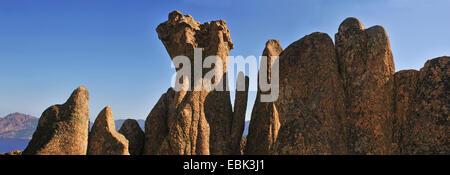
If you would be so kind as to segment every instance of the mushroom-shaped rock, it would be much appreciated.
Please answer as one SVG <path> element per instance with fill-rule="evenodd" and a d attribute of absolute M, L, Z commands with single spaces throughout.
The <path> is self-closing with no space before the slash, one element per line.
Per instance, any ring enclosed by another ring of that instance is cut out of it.
<path fill-rule="evenodd" d="M 144 133 L 136 120 L 132 119 L 128 119 L 126 120 L 125 120 L 118 132 L 124 135 L 127 140 L 128 140 L 129 144 L 129 153 L 132 155 L 141 155 L 142 153 L 144 142 Z"/>
<path fill-rule="evenodd" d="M 41 116 L 36 130 L 33 135 L 32 139 L 23 153 L 25 155 L 85 155 L 87 150 L 89 126 L 89 95 L 88 90 L 82 86 L 76 89 L 65 103 L 61 105 L 54 105 L 45 110 Z"/>
<path fill-rule="evenodd" d="M 145 154 L 186 154 L 191 155 L 220 154 L 231 154 L 233 149 L 232 142 L 230 138 L 232 134 L 233 113 L 229 91 L 221 91 L 213 88 L 219 87 L 223 90 L 227 89 L 226 77 L 229 52 L 233 47 L 228 29 L 224 20 L 213 21 L 202 24 L 196 21 L 189 15 L 183 15 L 178 11 L 171 12 L 167 21 L 159 25 L 156 30 L 159 38 L 161 40 L 172 59 L 178 56 L 184 56 L 188 58 L 191 64 L 191 78 L 188 82 L 192 90 L 181 89 L 176 83 L 174 94 L 171 99 L 160 99 L 161 103 L 167 102 L 169 105 L 165 107 L 161 107 L 159 102 L 152 111 L 147 119 L 146 128 Z M 199 77 L 194 74 L 197 62 L 203 63 L 208 56 L 216 56 L 212 64 L 211 68 L 203 68 Z M 216 72 L 208 85 L 203 81 L 205 76 L 210 71 Z M 195 61 L 194 56 L 194 50 L 199 47 L 202 52 L 199 60 Z M 162 135 L 157 135 L 146 132 L 153 129 Z M 201 85 L 199 89 L 195 89 L 195 85 Z M 181 68 L 174 62 L 177 69 Z M 181 75 L 178 71 L 176 76 Z"/>
<path fill-rule="evenodd" d="M 108 106 L 101 111 L 97 117 L 89 134 L 88 150 L 87 153 L 89 155 L 129 155 L 128 144 L 128 140 L 121 134 L 116 131 L 113 115 L 111 108 Z"/>

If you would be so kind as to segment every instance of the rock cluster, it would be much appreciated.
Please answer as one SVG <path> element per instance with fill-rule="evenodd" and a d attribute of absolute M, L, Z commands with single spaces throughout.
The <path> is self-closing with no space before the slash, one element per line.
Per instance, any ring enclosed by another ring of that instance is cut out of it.
<path fill-rule="evenodd" d="M 293 43 L 280 53 L 280 95 L 273 108 L 281 126 L 277 133 L 273 126 L 275 115 L 271 112 L 264 112 L 257 115 L 258 110 L 267 110 L 267 107 L 257 107 L 261 104 L 256 101 L 253 111 L 245 154 L 450 154 L 448 141 L 449 125 L 448 121 L 449 97 L 449 57 L 440 57 L 428 61 L 420 71 L 411 70 L 401 71 L 396 73 L 389 41 L 387 34 L 383 27 L 377 26 L 366 29 L 357 18 L 348 18 L 340 26 L 335 38 L 335 46 L 328 35 L 321 33 L 313 33 Z M 267 137 L 274 133 L 277 138 Z"/>
<path fill-rule="evenodd" d="M 133 147 L 129 150 L 129 141 L 121 134 L 116 131 L 111 108 L 107 107 L 101 111 L 96 119 L 90 133 L 89 130 L 89 95 L 88 91 L 85 87 L 81 86 L 74 91 L 65 104 L 52 106 L 45 110 L 39 120 L 37 128 L 33 135 L 32 139 L 26 148 L 21 154 L 26 155 L 118 155 L 129 155 L 129 151 L 134 153 L 141 154 L 143 142 L 143 133 L 138 126 L 139 131 L 135 127 L 138 123 L 126 122 L 122 125 L 122 132 L 130 138 Z"/>
<path fill-rule="evenodd" d="M 335 36 L 335 44 L 327 34 L 316 32 L 299 39 L 283 50 L 278 40 L 268 40 L 262 55 L 269 58 L 267 82 L 271 83 L 271 62 L 277 59 L 279 66 L 279 98 L 273 102 L 262 102 L 260 96 L 271 92 L 258 89 L 256 101 L 252 111 L 248 137 L 243 137 L 248 96 L 249 80 L 241 71 L 238 76 L 237 90 L 233 109 L 231 104 L 229 91 L 216 91 L 210 87 L 221 87 L 227 89 L 227 57 L 233 46 L 228 28 L 223 20 L 209 22 L 201 24 L 188 15 L 182 15 L 178 10 L 169 14 L 168 20 L 157 27 L 156 31 L 178 70 L 181 69 L 174 60 L 176 56 L 187 56 L 194 63 L 194 48 L 202 48 L 202 63 L 208 56 L 217 55 L 224 67 L 203 68 L 199 79 L 190 74 L 191 80 L 181 75 L 177 82 L 187 81 L 191 87 L 200 82 L 202 89 L 198 89 L 176 91 L 180 87 L 170 88 L 163 94 L 146 119 L 144 133 L 135 120 L 126 120 L 117 133 L 111 108 L 107 107 L 101 111 L 89 134 L 89 94 L 86 88 L 80 87 L 74 91 L 66 103 L 49 107 L 44 111 L 31 141 L 22 154 L 93 155 L 164 155 L 257 154 L 450 154 L 449 136 L 449 104 L 450 74 L 449 67 L 450 57 L 442 57 L 429 60 L 420 71 L 410 70 L 395 72 L 395 68 L 389 39 L 384 28 L 379 25 L 366 29 L 357 18 L 349 18 L 344 20 Z M 202 77 L 212 70 L 222 72 L 209 83 L 204 83 Z M 196 67 L 191 64 L 191 71 Z"/>

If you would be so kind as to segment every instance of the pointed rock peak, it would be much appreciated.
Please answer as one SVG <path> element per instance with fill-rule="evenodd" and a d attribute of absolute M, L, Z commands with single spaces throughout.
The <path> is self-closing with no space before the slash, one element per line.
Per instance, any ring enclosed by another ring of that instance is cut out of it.
<path fill-rule="evenodd" d="M 85 103 L 87 104 L 89 100 L 89 93 L 86 87 L 82 86 L 79 86 L 78 88 L 73 91 L 70 97 L 67 101 L 66 103 L 72 103 L 81 104 Z"/>
<path fill-rule="evenodd" d="M 100 112 L 95 121 L 91 131 L 89 134 L 88 148 L 87 153 L 89 155 L 129 155 L 129 149 L 128 151 L 129 144 L 128 140 L 121 134 L 116 131 L 112 112 L 111 107 L 107 106 Z"/>
<path fill-rule="evenodd" d="M 263 53 L 264 56 L 278 56 L 283 50 L 283 49 L 279 41 L 280 40 L 276 40 L 272 39 L 266 42 L 266 45 L 264 50 Z"/>
<path fill-rule="evenodd" d="M 342 22 L 339 27 L 339 32 L 345 32 L 354 29 L 364 30 L 365 28 L 362 23 L 358 19 L 353 17 L 349 17 Z"/>
<path fill-rule="evenodd" d="M 111 106 L 107 106 L 100 112 L 96 119 L 94 123 L 94 127 L 98 126 L 97 127 L 101 126 L 106 127 L 107 130 L 115 131 L 115 125 L 112 111 L 110 107 Z"/>
<path fill-rule="evenodd" d="M 125 120 L 121 127 L 122 128 L 140 128 L 139 124 L 138 123 L 135 119 L 129 119 Z"/>
<path fill-rule="evenodd" d="M 89 123 L 89 93 L 85 87 L 78 87 L 72 94 L 65 104 L 59 105 L 54 105 L 48 108 L 44 111 L 39 119 L 39 123 L 31 141 L 29 143 L 27 147 L 24 151 L 24 154 L 39 155 L 82 155 L 86 154 L 88 141 Z"/>
<path fill-rule="evenodd" d="M 118 132 L 122 134 L 129 142 L 129 153 L 132 155 L 138 155 L 142 154 L 145 137 L 144 133 L 140 127 L 137 121 L 133 119 L 129 119 L 125 120 Z"/>
<path fill-rule="evenodd" d="M 173 96 L 175 92 L 175 90 L 171 87 L 170 89 L 169 87 L 166 93 L 170 95 L 168 96 Z"/>
<path fill-rule="evenodd" d="M 271 39 L 266 42 L 266 47 L 273 47 L 280 46 L 281 48 L 279 40 L 273 39 Z"/>

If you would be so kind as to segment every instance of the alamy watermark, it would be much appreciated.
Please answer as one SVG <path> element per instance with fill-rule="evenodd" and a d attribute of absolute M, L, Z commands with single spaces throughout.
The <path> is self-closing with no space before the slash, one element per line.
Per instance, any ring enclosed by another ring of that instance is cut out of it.
<path fill-rule="evenodd" d="M 208 56 L 203 59 L 202 52 L 203 48 L 195 48 L 193 62 L 186 56 L 177 56 L 172 59 L 173 65 L 171 66 L 177 69 L 176 73 L 172 77 L 172 85 L 175 91 L 200 91 L 204 90 L 211 91 L 228 91 L 232 90 L 241 91 L 245 91 L 245 87 L 249 86 L 249 91 L 258 91 L 258 86 L 260 91 L 266 93 L 260 93 L 261 102 L 272 102 L 278 100 L 279 90 L 279 61 L 278 56 L 273 56 L 269 59 L 265 56 L 259 56 L 260 64 L 260 68 L 258 72 L 257 56 L 249 56 L 245 58 L 242 56 L 229 56 L 225 59 L 229 60 L 226 66 L 222 58 L 216 55 Z M 244 78 L 239 78 L 235 81 L 235 73 L 243 73 L 247 72 L 246 66 L 248 66 L 248 76 L 251 82 L 258 82 L 258 85 L 251 83 L 247 85 Z M 271 65 L 270 74 L 270 81 L 269 83 L 268 70 L 269 64 Z M 228 65 L 228 71 L 225 73 L 223 68 Z M 205 69 L 210 71 L 204 72 Z M 224 85 L 226 81 L 226 87 Z"/>

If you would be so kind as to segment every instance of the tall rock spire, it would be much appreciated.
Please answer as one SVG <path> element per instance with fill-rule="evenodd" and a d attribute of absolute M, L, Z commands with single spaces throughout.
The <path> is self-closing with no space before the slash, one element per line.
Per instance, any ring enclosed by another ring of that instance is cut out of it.
<path fill-rule="evenodd" d="M 359 20 L 355 18 L 348 18 L 339 26 L 339 31 L 335 36 L 337 59 L 338 57 L 340 71 L 343 78 L 345 93 L 345 103 L 347 114 L 346 122 L 347 147 L 350 148 L 349 153 L 354 154 L 388 154 L 392 153 L 392 124 L 393 116 L 392 112 L 393 106 L 393 89 L 392 85 L 395 68 L 393 60 L 393 56 L 390 47 L 390 42 L 386 32 L 383 27 L 377 25 L 366 30 Z"/>
<path fill-rule="evenodd" d="M 216 75 L 212 82 L 224 82 L 217 86 L 223 86 L 222 89 L 227 90 L 227 86 L 226 77 L 229 52 L 233 47 L 229 31 L 224 20 L 213 21 L 202 24 L 196 21 L 189 15 L 183 15 L 178 11 L 174 11 L 169 14 L 168 21 L 160 24 L 156 30 L 160 39 L 166 48 L 172 59 L 178 56 L 185 56 L 189 58 L 191 65 L 191 78 L 190 80 L 191 90 L 174 91 L 174 96 L 170 99 L 160 99 L 161 103 L 165 102 L 170 104 L 166 107 L 158 107 L 158 111 L 167 111 L 167 113 L 158 113 L 153 109 L 149 116 L 146 125 L 151 130 L 165 133 L 165 136 L 156 136 L 155 133 L 146 133 L 146 144 L 144 151 L 146 154 L 163 153 L 161 149 L 167 149 L 167 154 L 195 154 L 199 155 L 212 154 L 231 154 L 233 149 L 233 143 L 230 138 L 233 120 L 233 113 L 229 91 L 224 91 L 208 90 L 212 85 L 202 84 L 203 76 L 215 67 L 207 68 L 203 68 L 201 74 L 200 78 L 194 76 L 195 61 L 194 60 L 194 48 L 202 48 L 202 55 L 201 59 L 202 63 L 207 56 L 217 56 L 223 64 L 221 74 Z M 203 88 L 194 91 L 193 85 L 199 81 Z M 168 144 L 157 145 L 151 144 L 157 140 L 162 140 Z M 169 98 L 166 94 L 163 98 Z"/>
<path fill-rule="evenodd" d="M 249 127 L 249 132 L 247 138 L 245 154 L 270 154 L 274 144 L 277 138 L 280 127 L 280 123 L 277 109 L 274 102 L 261 102 L 260 95 L 271 92 L 262 92 L 259 87 L 257 93 L 251 116 L 251 121 Z M 270 40 L 266 42 L 266 45 L 262 55 L 267 57 L 267 72 L 268 70 L 267 79 L 270 84 L 272 65 L 272 59 L 279 59 L 277 58 L 283 50 L 278 40 Z"/>

